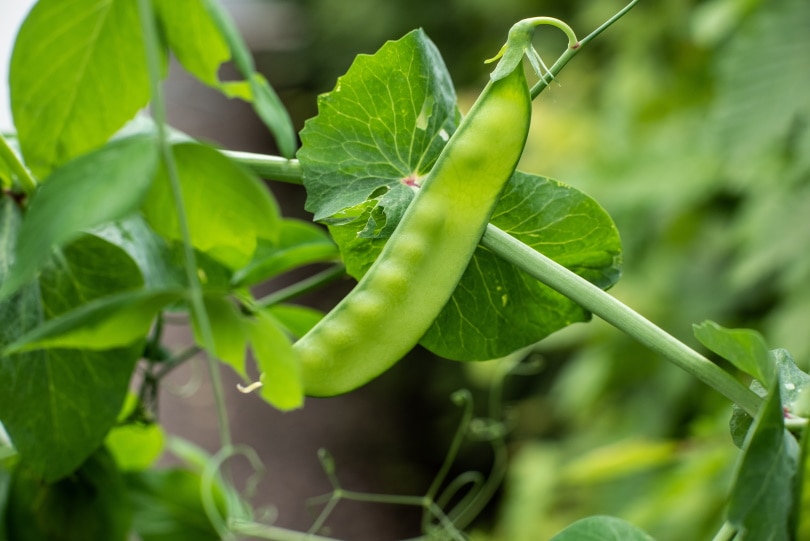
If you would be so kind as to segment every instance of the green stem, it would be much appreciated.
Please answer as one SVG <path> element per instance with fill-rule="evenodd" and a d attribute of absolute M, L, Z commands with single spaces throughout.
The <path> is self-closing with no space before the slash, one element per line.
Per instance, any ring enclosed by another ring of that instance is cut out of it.
<path fill-rule="evenodd" d="M 737 404 L 752 416 L 756 415 L 762 400 L 731 375 L 624 304 L 589 282 L 491 224 L 487 228 L 481 243 L 503 259 L 510 262 L 541 282 L 554 289 L 666 358 L 677 366 L 695 376 Z"/>
<path fill-rule="evenodd" d="M 226 156 L 248 168 L 259 176 L 272 180 L 290 183 L 299 185 L 303 184 L 301 167 L 299 161 L 295 159 L 288 159 L 277 156 L 271 156 L 253 153 L 236 151 L 226 151 L 221 152 Z"/>
<path fill-rule="evenodd" d="M 341 264 L 329 268 L 312 276 L 297 282 L 289 286 L 273 292 L 262 298 L 255 301 L 255 305 L 260 308 L 264 308 L 278 304 L 298 297 L 301 295 L 317 290 L 326 285 L 345 275 L 345 267 Z"/>
<path fill-rule="evenodd" d="M 185 271 L 189 286 L 190 305 L 200 330 L 204 347 L 209 353 L 207 360 L 215 399 L 222 447 L 228 447 L 231 441 L 230 432 L 224 398 L 224 390 L 218 363 L 214 357 L 215 345 L 210 322 L 204 304 L 202 287 L 199 281 L 196 259 L 192 245 L 190 231 L 179 176 L 167 130 L 165 102 L 161 85 L 159 43 L 151 0 L 139 0 L 138 5 L 145 45 L 151 89 L 151 111 L 157 127 L 158 142 L 169 179 L 184 250 Z"/>
<path fill-rule="evenodd" d="M 473 405 L 471 393 L 467 389 L 455 392 L 451 400 L 464 408 L 461 419 L 457 427 L 455 435 L 447 452 L 443 463 L 439 471 L 434 478 L 424 497 L 429 501 L 435 501 L 436 497 L 441 486 L 445 481 L 448 474 L 457 456 L 465 435 L 469 428 L 473 415 Z M 428 509 L 425 508 L 422 519 L 422 530 L 426 531 L 429 518 L 427 514 Z"/>
<path fill-rule="evenodd" d="M 555 78 L 572 58 L 588 43 L 621 18 L 627 13 L 637 4 L 639 0 L 633 0 L 621 10 L 595 30 L 583 39 L 569 46 L 566 50 L 555 62 L 549 69 L 548 73 L 541 77 L 540 81 L 533 86 L 530 92 L 532 99 L 536 98 Z"/>
<path fill-rule="evenodd" d="M 11 170 L 17 177 L 20 184 L 24 192 L 28 195 L 32 194 L 37 189 L 37 182 L 20 160 L 9 144 L 6 138 L 0 133 L 0 160 L 6 163 Z"/>

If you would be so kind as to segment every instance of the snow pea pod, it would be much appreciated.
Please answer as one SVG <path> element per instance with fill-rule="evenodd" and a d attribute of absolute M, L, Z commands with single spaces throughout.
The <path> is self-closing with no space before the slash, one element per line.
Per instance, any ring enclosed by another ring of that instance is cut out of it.
<path fill-rule="evenodd" d="M 522 64 L 503 77 L 490 81 L 445 147 L 377 259 L 351 292 L 314 327 L 293 346 L 300 359 L 305 393 L 311 396 L 332 396 L 350 391 L 368 382 L 388 369 L 416 345 L 448 301 L 468 264 L 485 228 L 500 193 L 513 173 L 525 145 L 530 122 L 531 100 Z"/>

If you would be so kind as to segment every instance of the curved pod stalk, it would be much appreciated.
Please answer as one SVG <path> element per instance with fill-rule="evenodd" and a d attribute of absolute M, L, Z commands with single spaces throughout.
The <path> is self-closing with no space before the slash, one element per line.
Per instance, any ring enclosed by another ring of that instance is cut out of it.
<path fill-rule="evenodd" d="M 487 224 L 498 197 L 517 165 L 527 138 L 531 113 L 531 97 L 521 64 L 504 77 L 489 83 L 453 135 L 376 261 L 353 290 L 308 333 L 292 346 L 300 357 L 305 391 L 310 396 L 332 396 L 353 390 L 386 371 L 416 345 L 449 299 L 467 266 Z"/>

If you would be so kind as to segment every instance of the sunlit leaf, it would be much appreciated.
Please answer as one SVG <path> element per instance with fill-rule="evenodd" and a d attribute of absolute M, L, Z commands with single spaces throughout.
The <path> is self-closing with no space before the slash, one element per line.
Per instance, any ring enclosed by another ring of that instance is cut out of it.
<path fill-rule="evenodd" d="M 16 40 L 9 73 L 11 107 L 21 146 L 27 165 L 41 178 L 52 169 L 104 143 L 148 102 L 150 93 L 144 45 L 136 0 L 40 0 L 34 6 L 21 28 Z"/>
<path fill-rule="evenodd" d="M 228 299 L 223 297 L 205 296 L 204 303 L 210 324 L 210 328 L 216 349 L 215 354 L 217 358 L 230 366 L 243 378 L 247 377 L 245 366 L 247 352 L 248 334 L 248 323 L 245 316 L 241 314 L 236 306 Z M 204 342 L 197 320 L 193 319 L 193 327 L 197 343 L 203 346 Z"/>
<path fill-rule="evenodd" d="M 75 309 L 51 319 L 36 327 L 2 350 L 5 355 L 46 348 L 60 348 L 94 350 L 103 350 L 126 346 L 146 336 L 157 313 L 166 306 L 183 298 L 186 293 L 182 290 L 167 291 L 163 290 L 135 290 L 112 295 L 93 300 Z"/>
<path fill-rule="evenodd" d="M 259 239 L 275 241 L 279 238 L 281 221 L 277 204 L 268 190 L 258 179 L 212 148 L 193 143 L 180 143 L 173 147 L 193 247 L 232 269 L 238 269 L 248 264 L 253 257 Z M 183 236 L 167 172 L 163 170 L 153 184 L 143 206 L 143 212 L 150 226 L 165 238 L 180 241 Z"/>
<path fill-rule="evenodd" d="M 254 354 L 261 376 L 262 385 L 261 396 L 272 405 L 281 410 L 289 410 L 301 407 L 304 401 L 303 385 L 301 381 L 300 366 L 297 356 L 292 349 L 291 343 L 283 331 L 270 315 L 260 312 L 253 320 L 249 328 L 250 338 L 250 346 Z"/>
<path fill-rule="evenodd" d="M 228 46 L 201 0 L 159 0 L 154 3 L 156 13 L 169 46 L 180 63 L 192 74 L 203 83 L 216 87 L 220 84 L 218 73 L 221 64 L 230 59 L 231 55 Z"/>

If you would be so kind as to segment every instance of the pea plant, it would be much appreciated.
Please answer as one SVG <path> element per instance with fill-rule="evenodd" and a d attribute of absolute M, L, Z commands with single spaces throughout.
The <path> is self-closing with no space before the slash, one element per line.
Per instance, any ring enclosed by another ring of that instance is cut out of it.
<path fill-rule="evenodd" d="M 214 0 L 40 0 L 28 15 L 16 39 L 9 76 L 15 132 L 0 136 L 0 416 L 5 437 L 0 441 L 0 540 L 79 539 L 262 539 L 323 541 L 329 513 L 344 498 L 421 507 L 423 539 L 469 539 L 466 529 L 492 497 L 503 477 L 507 435 L 498 398 L 505 377 L 519 368 L 526 349 L 556 331 L 596 315 L 713 388 L 730 402 L 732 438 L 741 451 L 717 540 L 796 540 L 807 525 L 801 510 L 810 403 L 803 391 L 810 381 L 784 349 L 770 349 L 757 331 L 725 328 L 709 320 L 693 326 L 696 339 L 724 363 L 720 365 L 670 335 L 606 292 L 620 278 L 621 246 L 617 229 L 598 203 L 569 185 L 517 169 L 533 119 L 532 104 L 588 44 L 635 6 L 634 0 L 582 40 L 558 18 L 538 17 L 516 22 L 491 64 L 490 80 L 466 115 L 460 113 L 455 89 L 439 52 L 423 30 L 415 30 L 368 55 L 359 55 L 332 91 L 318 98 L 318 112 L 297 135 L 283 104 L 257 67 L 230 17 Z M 423 496 L 384 496 L 355 493 L 341 486 L 330 454 L 319 455 L 333 489 L 308 533 L 268 525 L 234 488 L 222 466 L 231 455 L 256 456 L 231 440 L 220 371 L 224 365 L 244 379 L 240 388 L 282 411 L 305 407 L 305 396 L 329 397 L 353 391 L 388 370 L 418 344 L 442 358 L 465 363 L 503 358 L 488 418 L 474 419 L 469 391 L 452 395 L 463 416 L 440 471 Z M 169 127 L 162 84 L 170 54 L 201 83 L 249 103 L 275 137 L 281 157 L 217 149 Z M 211 456 L 181 439 L 165 441 L 152 398 L 165 375 L 196 352 L 204 352 L 217 401 L 222 450 Z M 595 516 L 579 520 L 553 537 L 555 541 L 587 539 L 649 540 L 649 534 L 617 517 Z M 489 440 L 497 458 L 490 476 L 447 477 L 465 437 Z M 282 216 L 276 200 L 259 178 L 304 185 L 315 224 Z M 292 301 L 346 273 L 358 281 L 353 290 L 325 315 Z M 569 44 L 556 61 L 547 66 L 531 43 L 539 26 L 563 31 Z M 187 316 L 196 344 L 188 351 L 172 352 L 163 333 L 165 318 Z M 315 262 L 327 269 L 264 297 L 255 294 L 257 284 Z M 185 463 L 184 468 L 159 468 L 154 464 L 166 448 Z M 219 69 L 231 61 L 239 80 L 221 80 Z"/>

